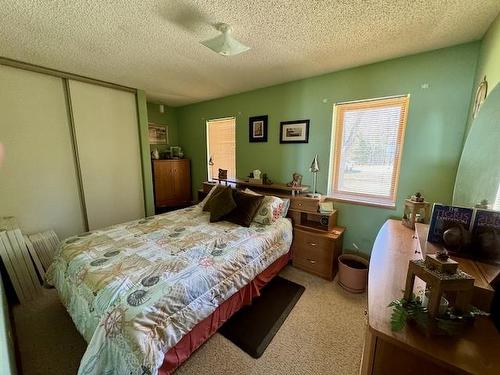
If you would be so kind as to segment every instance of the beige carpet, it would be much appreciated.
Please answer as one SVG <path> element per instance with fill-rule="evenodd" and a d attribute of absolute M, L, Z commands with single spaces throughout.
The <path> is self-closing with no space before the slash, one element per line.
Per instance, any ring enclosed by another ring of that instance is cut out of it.
<path fill-rule="evenodd" d="M 358 374 L 362 349 L 365 319 L 366 294 L 358 295 L 349 294 L 339 287 L 336 282 L 329 282 L 289 266 L 282 271 L 282 276 L 305 286 L 306 290 L 260 359 L 253 359 L 219 334 L 216 334 L 196 352 L 176 373 L 177 375 L 190 374 L 340 374 Z M 14 311 L 15 327 L 22 371 L 24 375 L 41 374 L 76 374 L 79 362 L 85 350 L 86 344 L 74 327 L 70 317 L 60 303 L 55 290 L 45 290 L 43 298 L 28 306 L 15 306 Z"/>

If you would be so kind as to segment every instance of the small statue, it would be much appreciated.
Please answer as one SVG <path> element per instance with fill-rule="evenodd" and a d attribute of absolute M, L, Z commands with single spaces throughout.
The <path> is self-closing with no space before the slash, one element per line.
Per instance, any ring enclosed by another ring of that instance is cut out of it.
<path fill-rule="evenodd" d="M 160 159 L 160 155 L 158 150 L 156 147 L 151 153 L 151 155 L 152 159 L 156 160 Z"/>
<path fill-rule="evenodd" d="M 292 176 L 292 181 L 288 183 L 287 182 L 287 186 L 292 187 L 298 187 L 302 186 L 301 184 L 303 175 L 300 174 L 295 172 Z"/>
<path fill-rule="evenodd" d="M 271 180 L 267 177 L 267 173 L 263 173 L 262 176 L 263 184 L 267 185 L 271 185 L 273 184 L 272 180 Z"/>
<path fill-rule="evenodd" d="M 443 248 L 439 250 L 436 255 L 437 259 L 442 260 L 440 261 L 445 261 L 449 258 L 448 251 L 444 248 Z"/>
<path fill-rule="evenodd" d="M 416 192 L 412 197 L 411 195 L 411 201 L 418 202 L 424 202 L 425 199 L 424 198 L 421 194 L 420 192 Z"/>

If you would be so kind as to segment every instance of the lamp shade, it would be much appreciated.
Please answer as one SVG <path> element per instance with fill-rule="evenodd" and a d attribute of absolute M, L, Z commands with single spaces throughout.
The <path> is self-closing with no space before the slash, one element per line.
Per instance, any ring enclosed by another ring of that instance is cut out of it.
<path fill-rule="evenodd" d="M 309 169 L 310 171 L 314 173 L 319 172 L 320 168 L 319 169 L 318 155 L 316 154 L 313 160 Z"/>

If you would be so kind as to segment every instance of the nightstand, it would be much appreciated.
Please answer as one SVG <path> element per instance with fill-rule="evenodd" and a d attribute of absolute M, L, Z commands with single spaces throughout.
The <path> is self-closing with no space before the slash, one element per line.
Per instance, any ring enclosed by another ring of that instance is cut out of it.
<path fill-rule="evenodd" d="M 337 212 L 335 209 L 332 213 L 324 214 L 317 212 L 319 200 L 311 198 L 301 198 L 292 199 L 288 217 L 292 218 L 293 223 L 292 264 L 296 267 L 329 280 L 333 280 L 338 270 L 338 257 L 342 252 L 342 247 L 343 235 L 345 228 L 336 226 Z"/>

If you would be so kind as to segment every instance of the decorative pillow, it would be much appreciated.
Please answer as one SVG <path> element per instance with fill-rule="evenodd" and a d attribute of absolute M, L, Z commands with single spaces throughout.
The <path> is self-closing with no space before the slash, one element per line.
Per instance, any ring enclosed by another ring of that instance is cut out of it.
<path fill-rule="evenodd" d="M 246 190 L 243 190 L 244 193 L 253 195 L 258 196 L 262 196 L 262 195 L 248 188 L 244 189 Z"/>
<path fill-rule="evenodd" d="M 208 194 L 202 202 L 203 206 L 203 211 L 210 211 L 210 207 L 212 199 L 217 195 L 223 191 L 227 186 L 220 185 L 218 184 L 212 188 Z"/>
<path fill-rule="evenodd" d="M 291 203 L 290 199 L 282 199 L 283 203 L 283 205 L 281 215 L 284 219 L 286 217 Z"/>
<path fill-rule="evenodd" d="M 216 222 L 221 220 L 234 209 L 236 208 L 236 204 L 234 200 L 231 187 L 223 187 L 220 192 L 216 192 L 217 194 L 214 193 L 210 201 L 210 222 Z"/>
<path fill-rule="evenodd" d="M 264 197 L 260 195 L 248 194 L 234 189 L 232 193 L 233 193 L 233 198 L 236 204 L 236 208 L 222 219 L 242 226 L 249 227 L 257 212 Z"/>
<path fill-rule="evenodd" d="M 254 219 L 255 222 L 265 225 L 269 225 L 273 223 L 281 217 L 283 209 L 284 204 L 283 200 L 277 197 L 271 196 L 265 196 Z"/>

